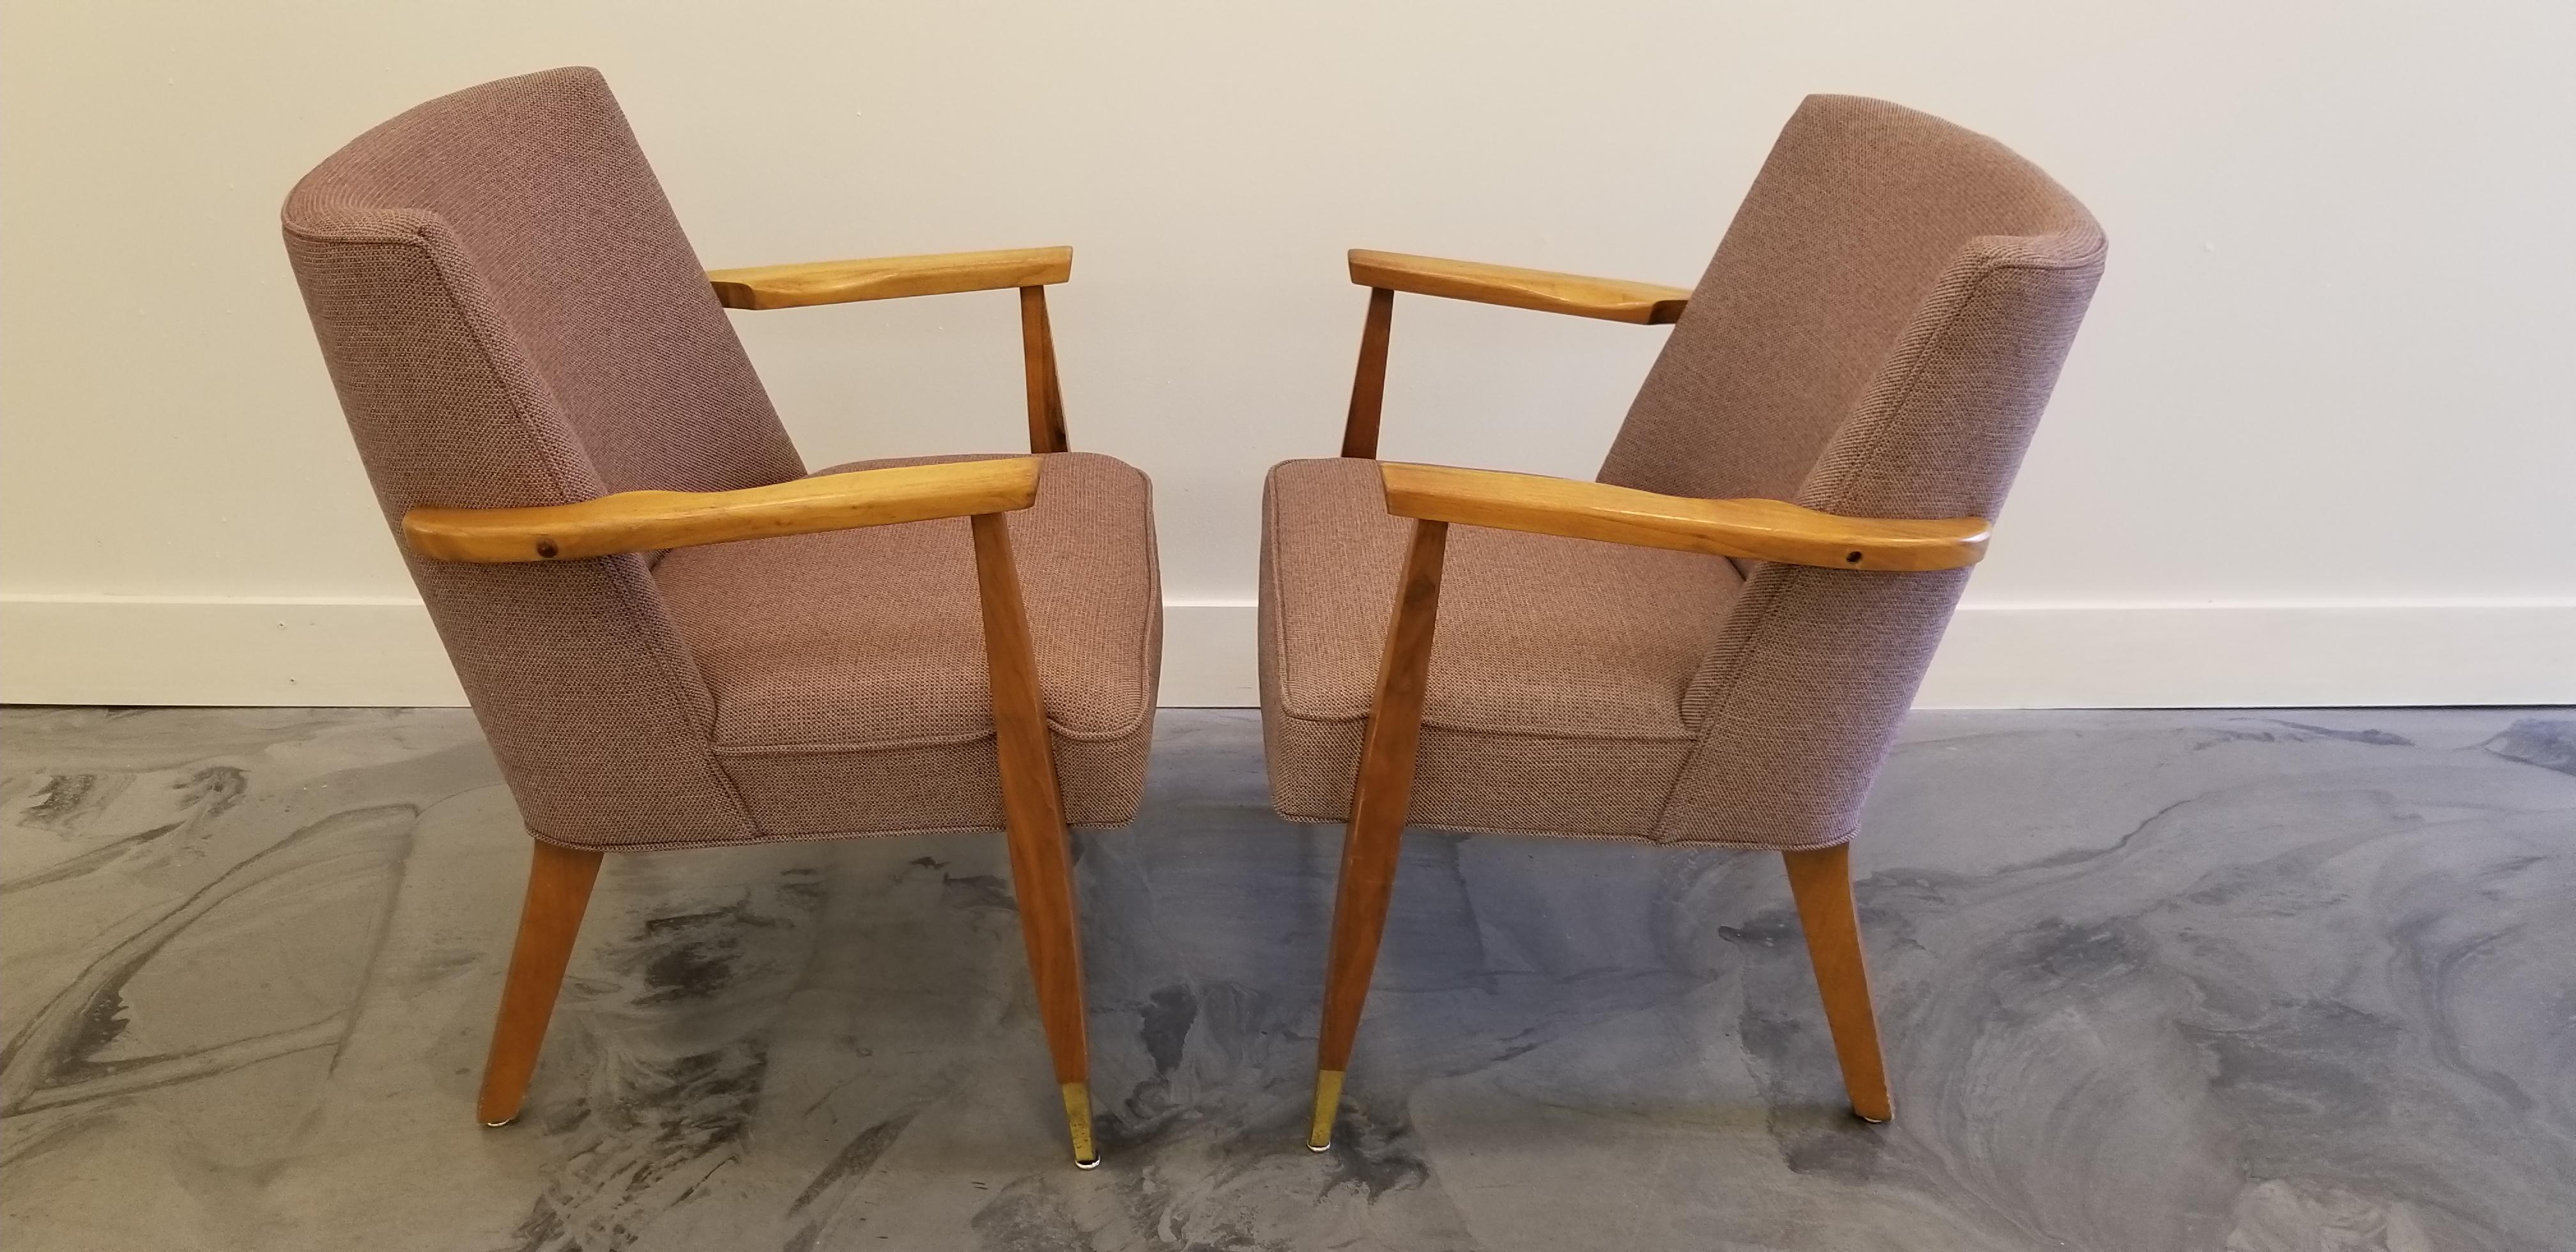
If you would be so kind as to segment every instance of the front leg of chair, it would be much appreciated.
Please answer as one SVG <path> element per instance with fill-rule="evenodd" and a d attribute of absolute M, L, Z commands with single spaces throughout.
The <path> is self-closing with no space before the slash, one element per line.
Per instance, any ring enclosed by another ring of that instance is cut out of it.
<path fill-rule="evenodd" d="M 1846 845 L 1783 853 L 1837 1056 L 1854 1113 L 1866 1122 L 1883 1123 L 1892 1118 L 1892 1104 L 1859 934 Z"/>
<path fill-rule="evenodd" d="M 1308 1140 L 1310 1151 L 1328 1149 L 1346 1072 L 1385 926 L 1415 771 L 1420 727 L 1439 598 L 1447 523 L 1417 521 L 1382 659 L 1381 678 L 1366 733 L 1341 862 L 1318 1047 L 1318 1069 Z"/>
<path fill-rule="evenodd" d="M 604 854 L 594 849 L 574 849 L 537 841 L 534 850 L 520 925 L 509 966 L 477 1106 L 477 1117 L 488 1126 L 503 1126 L 516 1119 L 534 1070 L 568 962 Z"/>
<path fill-rule="evenodd" d="M 1033 649 L 1004 516 L 988 512 L 971 518 L 1010 862 L 1024 940 L 1077 1166 L 1088 1170 L 1098 1164 L 1087 1081 L 1087 1041 L 1081 957 L 1066 826 Z"/>

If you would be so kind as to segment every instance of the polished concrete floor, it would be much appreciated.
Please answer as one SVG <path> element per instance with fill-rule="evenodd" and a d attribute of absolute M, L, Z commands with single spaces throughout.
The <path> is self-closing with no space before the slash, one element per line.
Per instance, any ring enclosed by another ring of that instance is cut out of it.
<path fill-rule="evenodd" d="M 1316 1156 L 1299 1146 L 1338 831 L 1278 823 L 1264 806 L 1255 719 L 1240 712 L 1167 712 L 1145 821 L 1078 839 L 1105 1167 L 1085 1174 L 1067 1165 L 997 836 L 952 836 L 611 858 L 523 1122 L 485 1131 L 469 1112 L 527 850 L 471 719 L 456 711 L 12 710 L 1 714 L 0 951 L 7 1050 L 0 1068 L 0 1240 L 15 1252 L 61 1249 L 1905 1249 L 2446 1250 L 2576 1248 L 2576 710 L 1920 714 L 1881 783 L 1855 861 L 1898 1099 L 1891 1126 L 1849 1119 L 1777 858 L 1571 841 L 1412 834 L 1338 1145 Z"/>

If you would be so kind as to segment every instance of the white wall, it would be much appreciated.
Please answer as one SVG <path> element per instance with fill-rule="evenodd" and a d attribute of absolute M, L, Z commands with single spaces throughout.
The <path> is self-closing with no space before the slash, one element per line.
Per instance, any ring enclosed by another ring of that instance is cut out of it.
<path fill-rule="evenodd" d="M 0 697 L 37 701 L 370 703 L 455 698 L 350 450 L 276 238 L 274 208 L 297 175 L 350 136 L 418 100 L 484 79 L 570 62 L 606 70 L 709 265 L 1059 243 L 1077 247 L 1076 281 L 1053 294 L 1074 440 L 1143 466 L 1157 481 L 1178 701 L 1247 700 L 1258 477 L 1271 461 L 1334 451 L 1363 297 L 1341 274 L 1341 249 L 1368 246 L 1690 283 L 1780 122 L 1806 91 L 1879 94 L 1985 130 L 2033 157 L 2094 206 L 2114 241 L 2109 275 L 1926 700 L 1950 704 L 2576 701 L 2576 411 L 2567 368 L 2576 355 L 2576 21 L 2563 3 L 1959 3 L 1216 5 L 1189 0 L 911 4 L 12 2 L 0 18 L 0 491 Z M 984 294 L 737 317 L 808 461 L 1013 444 L 1022 431 L 1012 302 Z M 1408 298 L 1399 301 L 1386 453 L 1588 477 L 1664 332 Z"/>

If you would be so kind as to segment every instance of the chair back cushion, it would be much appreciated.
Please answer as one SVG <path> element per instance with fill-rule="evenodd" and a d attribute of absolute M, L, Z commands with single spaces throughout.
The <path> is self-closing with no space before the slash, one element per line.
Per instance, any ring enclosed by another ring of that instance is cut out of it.
<path fill-rule="evenodd" d="M 426 103 L 360 136 L 298 183 L 282 211 L 286 245 L 349 425 L 388 522 L 415 506 L 493 507 L 561 504 L 630 489 L 719 490 L 784 481 L 803 470 L 619 109 L 596 71 L 566 68 L 483 85 Z M 406 560 L 532 830 L 571 843 L 687 841 L 749 830 L 708 751 L 712 705 L 639 554 L 551 564 L 463 565 L 427 561 L 406 551 Z"/>
<path fill-rule="evenodd" d="M 2087 210 L 2045 174 L 1993 140 L 1893 104 L 1853 97 L 1811 96 L 1787 125 L 1634 405 L 1601 473 L 1602 480 L 1691 497 L 1777 497 L 1848 516 L 1996 518 L 2102 270 L 2106 242 Z M 1867 573 L 1746 562 L 1747 585 L 1687 693 L 1684 715 L 1701 739 L 1658 825 L 1660 837 L 1801 846 L 1846 839 L 1967 578 L 1967 572 Z"/>

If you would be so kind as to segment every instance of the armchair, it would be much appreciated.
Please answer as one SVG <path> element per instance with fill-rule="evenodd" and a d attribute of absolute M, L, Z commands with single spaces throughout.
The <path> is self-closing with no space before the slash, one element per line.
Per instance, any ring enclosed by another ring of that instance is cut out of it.
<path fill-rule="evenodd" d="M 1405 826 L 1763 849 L 1782 853 L 1853 1111 L 1872 1123 L 1892 1117 L 1893 1102 L 1867 983 L 1847 854 L 1864 799 L 2011 479 L 2102 268 L 2104 239 L 2083 207 L 2042 173 L 1993 141 L 1883 101 L 1814 96 L 1792 117 L 1696 290 L 1355 250 L 1349 275 L 1371 291 L 1340 458 L 1275 466 L 1265 496 L 1260 648 L 1265 740 L 1275 807 L 1291 820 L 1346 823 L 1326 979 L 1309 1147 L 1329 1146 L 1392 894 Z M 1375 461 L 1396 292 L 1674 328 L 1594 482 Z"/>
<path fill-rule="evenodd" d="M 1043 288 L 1070 278 L 1069 248 L 702 271 L 603 80 L 570 68 L 491 83 L 424 104 L 358 138 L 298 183 L 282 213 L 289 254 L 368 475 L 535 842 L 527 893 L 476 1110 L 487 1125 L 518 1115 L 604 853 L 955 830 L 1003 829 L 1038 1007 L 1075 1163 L 1096 1165 L 1068 824 L 1122 825 L 1138 806 L 1154 709 L 1160 614 L 1147 482 L 1130 466 L 1068 449 Z M 723 312 L 999 289 L 1019 291 L 1031 454 L 864 462 L 807 475 Z"/>

